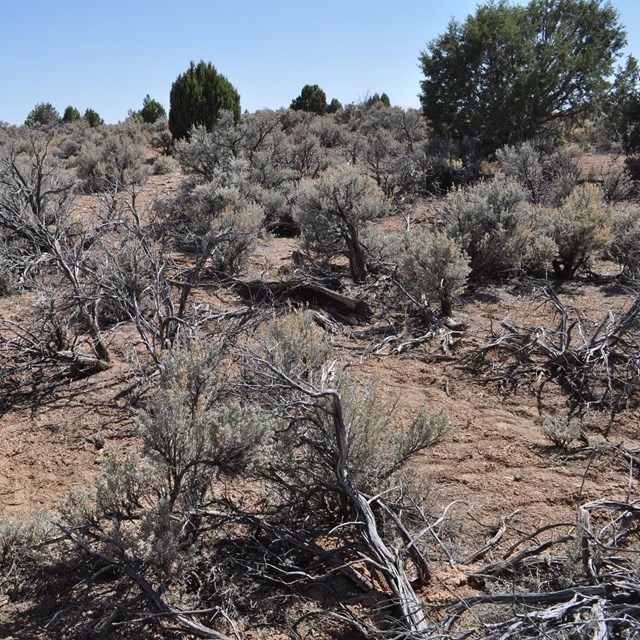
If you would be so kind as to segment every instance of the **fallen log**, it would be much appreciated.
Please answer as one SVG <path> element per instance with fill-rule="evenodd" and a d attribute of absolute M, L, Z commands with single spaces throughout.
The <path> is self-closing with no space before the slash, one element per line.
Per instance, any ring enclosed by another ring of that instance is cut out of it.
<path fill-rule="evenodd" d="M 353 314 L 364 316 L 370 315 L 371 311 L 368 305 L 364 300 L 350 297 L 330 289 L 318 283 L 306 280 L 298 279 L 299 280 L 277 281 L 271 282 L 259 280 L 248 281 L 234 280 L 233 287 L 241 296 L 250 298 L 252 301 L 285 299 L 289 301 L 303 302 L 312 306 L 324 308 L 328 307 L 343 312 L 347 311 Z"/>

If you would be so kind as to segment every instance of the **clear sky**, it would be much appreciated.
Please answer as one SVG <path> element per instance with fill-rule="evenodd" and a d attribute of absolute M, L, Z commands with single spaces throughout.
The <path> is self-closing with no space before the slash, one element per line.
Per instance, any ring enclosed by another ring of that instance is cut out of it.
<path fill-rule="evenodd" d="M 126 119 L 128 109 L 139 109 L 146 93 L 168 107 L 171 83 L 188 68 L 190 60 L 211 62 L 240 91 L 242 110 L 287 107 L 306 84 L 319 84 L 330 100 L 335 97 L 343 103 L 358 101 L 376 92 L 386 92 L 394 105 L 417 108 L 420 77 L 417 58 L 428 42 L 443 32 L 452 16 L 462 21 L 479 3 L 474 0 L 82 0 L 0 0 L 0 120 L 19 125 L 37 102 L 50 102 L 62 113 L 67 105 L 95 109 L 109 124 Z M 612 0 L 628 33 L 629 51 L 640 58 L 640 0 Z"/>

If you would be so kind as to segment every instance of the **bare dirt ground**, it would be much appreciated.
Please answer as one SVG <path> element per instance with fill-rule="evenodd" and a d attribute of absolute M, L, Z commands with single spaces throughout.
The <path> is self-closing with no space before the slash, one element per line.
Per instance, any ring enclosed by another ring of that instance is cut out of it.
<path fill-rule="evenodd" d="M 601 497 L 623 500 L 638 498 L 637 482 L 612 452 L 594 453 L 580 442 L 564 450 L 552 446 L 540 431 L 544 416 L 566 415 L 567 399 L 555 383 L 548 383 L 539 394 L 540 384 L 524 385 L 512 393 L 504 394 L 498 383 L 485 381 L 461 366 L 463 356 L 486 342 L 505 317 L 521 327 L 554 326 L 554 311 L 528 288 L 511 285 L 472 290 L 456 307 L 456 316 L 466 327 L 446 354 L 438 336 L 400 354 L 384 349 L 377 355 L 370 350 L 377 339 L 367 332 L 375 323 L 384 324 L 384 297 L 377 300 L 378 309 L 369 325 L 344 326 L 333 336 L 337 355 L 345 360 L 356 380 L 375 379 L 402 421 L 424 406 L 431 411 L 441 409 L 449 416 L 452 427 L 445 440 L 424 454 L 414 472 L 427 478 L 435 513 L 454 501 L 451 534 L 459 548 L 475 549 L 507 515 L 514 535 L 551 522 L 574 521 L 578 504 Z M 84 379 L 45 380 L 26 386 L 0 403 L 0 503 L 3 513 L 22 517 L 44 508 L 55 511 L 70 489 L 91 485 L 105 450 L 136 445 L 133 423 L 138 395 L 127 393 L 136 382 L 127 354 L 127 336 L 113 335 L 117 363 L 113 368 Z M 605 262 L 596 265 L 596 276 L 577 279 L 557 287 L 558 296 L 589 325 L 597 325 L 610 308 L 619 312 L 629 307 L 633 297 L 617 284 L 615 266 Z M 248 266 L 249 275 L 274 281 L 283 276 L 298 245 L 295 239 L 265 237 L 259 241 Z M 611 423 L 605 414 L 588 413 L 584 425 L 591 442 L 621 443 L 631 448 L 640 446 L 637 426 L 640 413 L 637 409 L 618 414 Z M 435 570 L 445 586 L 425 594 L 427 603 L 448 597 L 449 589 L 465 594 L 464 573 L 447 565 Z M 149 205 L 154 197 L 166 198 L 177 192 L 179 176 L 153 176 L 141 196 Z M 31 294 L 0 299 L 0 316 L 6 319 L 26 314 L 34 301 Z M 197 299 L 218 309 L 235 302 L 200 289 Z M 381 226 L 401 230 L 404 220 L 397 218 L 382 221 Z M 422 211 L 416 218 L 417 222 L 434 213 Z M 87 198 L 80 203 L 89 212 L 92 202 Z"/>

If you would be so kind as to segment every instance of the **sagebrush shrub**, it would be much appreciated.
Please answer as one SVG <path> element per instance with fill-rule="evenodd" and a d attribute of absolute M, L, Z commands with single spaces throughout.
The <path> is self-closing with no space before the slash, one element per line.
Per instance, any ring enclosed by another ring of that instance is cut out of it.
<path fill-rule="evenodd" d="M 622 269 L 624 276 L 631 279 L 640 279 L 640 211 L 634 206 L 612 217 L 612 233 L 610 251 L 611 256 L 615 259 Z"/>
<path fill-rule="evenodd" d="M 599 183 L 601 187 L 605 201 L 610 203 L 629 199 L 636 190 L 636 186 L 627 169 L 624 165 L 613 163 L 607 167 L 601 167 L 598 178 Z"/>
<path fill-rule="evenodd" d="M 349 477 L 359 490 L 375 494 L 386 486 L 392 475 L 415 453 L 440 441 L 448 431 L 449 421 L 443 413 L 419 412 L 408 426 L 393 428 L 388 402 L 372 382 L 359 386 L 345 374 L 333 374 L 334 364 L 328 358 L 331 352 L 329 337 L 314 325 L 310 312 L 297 311 L 271 321 L 264 343 L 264 358 L 273 369 L 280 371 L 293 380 L 300 380 L 318 390 L 336 389 L 340 395 L 342 413 L 347 430 Z M 331 398 L 327 397 L 316 402 L 305 403 L 308 408 L 304 416 L 288 415 L 283 418 L 290 426 L 277 430 L 271 445 L 272 458 L 265 459 L 264 473 L 273 479 L 276 486 L 281 483 L 282 496 L 291 502 L 290 507 L 304 513 L 310 502 L 322 514 L 337 496 L 330 488 L 334 482 L 336 467 L 336 447 Z M 300 399 L 294 389 L 283 390 L 280 400 L 283 406 L 295 406 Z"/>
<path fill-rule="evenodd" d="M 153 166 L 153 171 L 154 175 L 165 175 L 173 173 L 179 168 L 179 163 L 175 159 L 170 156 L 160 156 L 155 159 Z"/>
<path fill-rule="evenodd" d="M 575 440 L 581 436 L 581 428 L 579 420 L 566 417 L 554 418 L 546 417 L 543 422 L 542 429 L 543 435 L 549 439 L 555 445 L 564 448 L 566 448 Z"/>
<path fill-rule="evenodd" d="M 261 206 L 245 197 L 237 186 L 220 187 L 214 181 L 195 187 L 189 197 L 189 203 L 186 211 L 189 230 L 199 252 L 208 251 L 210 255 L 210 263 L 213 268 L 222 272 L 235 272 L 241 267 L 255 244 L 264 220 L 264 211 Z"/>
<path fill-rule="evenodd" d="M 451 316 L 453 302 L 464 290 L 470 271 L 469 260 L 455 240 L 440 231 L 418 229 L 406 235 L 405 247 L 399 263 L 398 276 L 403 285 L 418 300 L 427 303 L 438 302 L 442 315 Z"/>
<path fill-rule="evenodd" d="M 217 179 L 228 170 L 232 163 L 237 157 L 232 144 L 229 143 L 229 138 L 233 136 L 235 127 L 232 114 L 228 112 L 222 112 L 219 118 L 210 131 L 203 126 L 194 126 L 190 131 L 189 139 L 176 142 L 175 147 L 175 156 L 185 171 L 207 181 Z"/>
<path fill-rule="evenodd" d="M 303 310 L 292 310 L 279 317 L 274 315 L 267 328 L 264 343 L 268 358 L 273 366 L 298 378 L 303 378 L 311 382 L 317 378 L 323 366 L 329 361 L 331 354 L 331 343 L 327 336 L 316 324 L 311 312 Z"/>
<path fill-rule="evenodd" d="M 173 506 L 180 502 L 185 509 L 189 509 L 189 502 L 195 499 L 203 499 L 215 474 L 221 471 L 237 472 L 251 462 L 251 453 L 261 441 L 268 424 L 266 417 L 255 405 L 239 403 L 227 398 L 227 381 L 219 372 L 222 351 L 216 346 L 195 345 L 190 349 L 168 353 L 164 359 L 159 390 L 149 410 L 140 413 L 136 424 L 144 442 L 144 449 L 150 460 L 166 480 L 162 495 Z"/>
<path fill-rule="evenodd" d="M 488 280 L 498 278 L 521 271 L 537 271 L 542 269 L 553 248 L 552 243 L 547 236 L 536 209 L 528 202 L 525 190 L 513 181 L 497 179 L 450 194 L 444 204 L 443 216 L 448 235 L 456 240 L 469 257 L 472 270 L 471 277 L 476 280 Z"/>
<path fill-rule="evenodd" d="M 18 571 L 26 569 L 26 565 L 31 565 L 34 570 L 41 570 L 40 562 L 42 562 L 46 551 L 44 542 L 52 536 L 54 532 L 51 520 L 52 514 L 46 511 L 40 511 L 31 517 L 17 519 L 0 513 L 0 570 L 3 575 L 3 587 Z"/>
<path fill-rule="evenodd" d="M 506 146 L 496 152 L 496 158 L 501 169 L 507 177 L 516 181 L 528 192 L 530 201 L 535 204 L 559 205 L 568 195 L 577 183 L 580 177 L 580 170 L 578 160 L 574 152 L 566 147 L 547 152 L 530 140 L 515 146 Z"/>
<path fill-rule="evenodd" d="M 402 252 L 403 242 L 403 236 L 396 234 L 392 234 L 379 229 L 373 225 L 369 225 L 363 229 L 361 236 L 361 241 L 367 255 L 367 263 L 374 269 L 378 269 L 385 266 L 389 267 L 393 267 L 397 264 L 398 259 Z"/>
<path fill-rule="evenodd" d="M 552 261 L 553 268 L 557 276 L 563 278 L 570 278 L 580 271 L 589 269 L 592 260 L 598 253 L 602 253 L 609 246 L 611 239 L 608 211 L 600 190 L 596 185 L 587 184 L 577 187 L 568 197 L 561 208 L 548 210 L 551 234 L 558 250 Z"/>
<path fill-rule="evenodd" d="M 497 151 L 496 158 L 501 169 L 507 177 L 515 180 L 526 189 L 532 202 L 537 203 L 541 202 L 544 196 L 544 190 L 546 181 L 540 152 L 532 142 L 528 141 L 516 146 L 505 146 Z"/>
<path fill-rule="evenodd" d="M 478 178 L 480 171 L 479 162 L 467 141 L 458 142 L 446 141 L 435 138 L 420 145 L 412 155 L 415 164 L 410 176 L 414 183 L 416 192 L 424 196 L 445 195 L 452 189 L 474 183 Z"/>
<path fill-rule="evenodd" d="M 144 146 L 127 131 L 116 128 L 110 130 L 103 136 L 96 136 L 86 141 L 77 157 L 76 164 L 79 177 L 83 180 L 83 187 L 86 191 L 95 192 L 138 186 L 145 182 L 149 174 Z"/>
<path fill-rule="evenodd" d="M 364 282 L 367 273 L 365 253 L 361 240 L 361 233 L 369 221 L 380 217 L 386 213 L 388 206 L 380 189 L 372 179 L 351 168 L 329 171 L 316 180 L 306 182 L 302 185 L 298 196 L 295 214 L 300 227 L 305 249 L 329 258 L 342 254 L 348 258 L 351 275 L 355 282 Z"/>

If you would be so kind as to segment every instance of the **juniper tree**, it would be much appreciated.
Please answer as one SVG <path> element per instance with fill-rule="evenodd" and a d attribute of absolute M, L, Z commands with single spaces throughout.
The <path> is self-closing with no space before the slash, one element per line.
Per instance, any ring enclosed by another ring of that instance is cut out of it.
<path fill-rule="evenodd" d="M 223 75 L 218 73 L 213 64 L 200 61 L 197 65 L 192 61 L 189 68 L 182 74 L 177 77 L 171 88 L 170 97 L 169 128 L 174 138 L 178 139 L 187 137 L 192 126 L 201 125 L 210 130 L 217 121 L 222 111 L 227 110 L 232 112 L 237 123 L 240 118 L 240 97 L 237 91 Z"/>
<path fill-rule="evenodd" d="M 526 5 L 513 5 L 504 0 L 481 5 L 462 23 L 452 20 L 445 33 L 432 40 L 420 57 L 423 74 L 421 101 L 424 114 L 434 131 L 441 136 L 460 140 L 467 137 L 477 140 L 482 152 L 490 153 L 504 144 L 512 144 L 551 132 L 556 125 L 573 122 L 589 113 L 609 86 L 608 79 L 613 70 L 613 63 L 626 42 L 626 35 L 618 20 L 618 13 L 608 2 L 603 4 L 600 0 L 532 0 Z"/>

